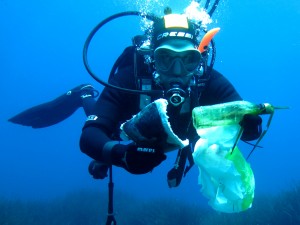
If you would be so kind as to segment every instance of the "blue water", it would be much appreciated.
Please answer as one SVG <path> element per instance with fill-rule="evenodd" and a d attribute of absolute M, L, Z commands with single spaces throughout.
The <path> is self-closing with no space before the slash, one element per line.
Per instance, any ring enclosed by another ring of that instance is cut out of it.
<path fill-rule="evenodd" d="M 91 159 L 80 152 L 78 142 L 85 116 L 82 110 L 78 110 L 72 117 L 57 125 L 42 129 L 32 129 L 7 122 L 8 118 L 32 106 L 49 101 L 81 83 L 91 83 L 101 91 L 102 87 L 89 76 L 84 67 L 82 60 L 82 51 L 85 40 L 92 28 L 107 16 L 123 11 L 140 9 L 143 2 L 114 0 L 66 1 L 50 0 L 38 1 L 0 0 L 0 63 L 1 67 L 0 78 L 2 102 L 0 118 L 0 138 L 1 142 L 0 173 L 1 182 L 0 195 L 9 198 L 34 199 L 50 199 L 78 189 L 93 188 L 107 190 L 107 180 L 97 181 L 92 179 L 86 170 Z M 300 32 L 298 28 L 300 20 L 300 4 L 298 0 L 285 1 L 281 0 L 257 0 L 233 1 L 222 1 L 215 15 L 212 27 L 221 27 L 221 31 L 216 35 L 217 55 L 215 67 L 230 79 L 245 100 L 257 103 L 268 102 L 276 106 L 290 106 L 289 110 L 276 111 L 270 129 L 261 143 L 265 147 L 256 151 L 249 160 L 256 178 L 256 194 L 262 193 L 273 194 L 291 187 L 300 180 L 299 119 L 300 110 L 299 105 L 299 72 Z M 206 200 L 201 195 L 197 184 L 198 170 L 195 166 L 177 189 L 168 189 L 166 175 L 174 161 L 175 153 L 170 153 L 167 160 L 150 174 L 139 176 L 131 175 L 120 169 L 115 169 L 114 178 L 116 188 L 140 197 L 167 196 L 197 201 L 201 204 L 206 204 Z M 125 18 L 105 26 L 91 46 L 90 56 L 93 67 L 102 78 L 106 79 L 114 60 L 131 41 L 132 36 L 141 32 L 139 20 L 135 18 Z M 190 1 L 176 1 L 163 1 L 164 6 L 169 5 L 180 14 Z M 159 7 L 153 0 L 149 7 L 157 13 L 161 13 L 163 7 Z M 251 150 L 251 146 L 241 145 L 241 150 L 245 155 Z"/>

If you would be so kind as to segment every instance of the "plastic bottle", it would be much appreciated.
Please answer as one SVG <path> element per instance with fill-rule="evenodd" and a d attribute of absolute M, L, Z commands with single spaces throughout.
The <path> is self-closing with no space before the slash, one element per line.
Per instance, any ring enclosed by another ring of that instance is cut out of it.
<path fill-rule="evenodd" d="M 268 103 L 259 104 L 255 104 L 247 101 L 234 101 L 231 102 L 213 105 L 207 106 L 203 106 L 195 107 L 192 112 L 193 122 L 195 128 L 198 129 L 215 126 L 220 126 L 238 124 L 242 120 L 244 115 L 247 114 L 259 115 L 260 114 L 272 114 L 275 108 Z"/>

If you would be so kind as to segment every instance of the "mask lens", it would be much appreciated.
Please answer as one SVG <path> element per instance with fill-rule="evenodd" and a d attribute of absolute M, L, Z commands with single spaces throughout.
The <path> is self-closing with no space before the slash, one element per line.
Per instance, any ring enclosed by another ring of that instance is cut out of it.
<path fill-rule="evenodd" d="M 181 58 L 182 61 L 184 66 L 187 71 L 191 72 L 197 68 L 200 63 L 201 58 L 200 53 L 198 55 L 198 52 L 194 51 L 189 51 L 186 55 Z"/>
<path fill-rule="evenodd" d="M 182 52 L 176 52 L 171 50 L 165 49 L 158 49 L 154 54 L 155 64 L 157 69 L 164 72 L 167 72 L 171 70 L 173 64 L 178 60 L 180 61 L 186 71 L 191 72 L 197 68 L 200 63 L 201 59 L 201 55 L 200 52 L 191 50 L 186 51 Z"/>
<path fill-rule="evenodd" d="M 175 58 L 173 57 L 169 51 L 165 50 L 162 49 L 162 50 L 156 52 L 154 58 L 155 56 L 155 63 L 157 68 L 162 71 L 168 71 L 171 66 Z"/>

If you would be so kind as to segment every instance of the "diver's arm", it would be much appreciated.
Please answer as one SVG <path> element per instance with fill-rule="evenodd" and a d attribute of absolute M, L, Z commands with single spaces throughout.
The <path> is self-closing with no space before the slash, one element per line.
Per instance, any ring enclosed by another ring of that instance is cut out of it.
<path fill-rule="evenodd" d="M 120 92 L 116 90 L 109 88 L 104 88 L 92 111 L 92 114 L 89 115 L 85 124 L 82 130 L 82 134 L 80 140 L 80 145 L 81 151 L 96 160 L 101 161 L 106 163 L 110 163 L 111 159 L 105 158 L 103 151 L 104 151 L 104 147 L 108 142 L 114 143 L 119 129 L 119 124 L 123 117 L 126 117 L 126 112 L 125 107 L 131 108 L 127 99 L 126 94 Z M 115 85 L 121 85 L 117 79 L 114 83 Z M 108 151 L 112 150 L 106 148 L 107 152 Z M 112 148 L 114 146 L 108 145 Z"/>
<path fill-rule="evenodd" d="M 83 130 L 80 139 L 80 147 L 81 151 L 90 157 L 98 161 L 105 162 L 106 160 L 103 155 L 103 148 L 106 143 L 111 142 L 113 143 L 111 139 L 106 135 L 100 127 L 90 126 L 83 128 Z"/>
<path fill-rule="evenodd" d="M 96 160 L 108 165 L 115 165 L 123 168 L 130 172 L 130 173 L 139 174 L 147 173 L 162 162 L 167 157 L 162 153 L 154 148 L 149 152 L 141 151 L 141 146 L 137 146 L 134 142 L 128 143 L 120 142 L 118 138 L 120 123 L 129 119 L 138 112 L 138 96 L 121 92 L 117 90 L 109 88 L 105 88 L 101 94 L 93 110 L 93 114 L 89 116 L 83 128 L 80 140 L 80 147 L 81 151 Z M 130 88 L 135 87 L 134 78 L 129 76 L 127 73 L 122 75 L 116 75 L 115 79 L 110 80 L 110 83 L 118 86 Z"/>
<path fill-rule="evenodd" d="M 143 174 L 153 170 L 153 168 L 159 165 L 166 157 L 163 153 L 154 147 L 150 148 L 144 148 L 138 145 L 133 142 L 127 143 L 122 142 L 118 140 L 114 140 L 112 137 L 114 132 L 112 128 L 116 126 L 116 121 L 111 120 L 107 119 L 109 118 L 99 117 L 95 115 L 91 115 L 85 125 L 82 132 L 80 140 L 80 147 L 81 151 L 89 156 L 94 159 L 108 165 L 113 165 L 121 167 L 134 174 Z M 119 107 L 119 110 L 115 110 L 110 113 L 112 114 L 121 113 L 123 109 Z M 141 149 L 145 149 L 148 151 L 141 151 Z"/>

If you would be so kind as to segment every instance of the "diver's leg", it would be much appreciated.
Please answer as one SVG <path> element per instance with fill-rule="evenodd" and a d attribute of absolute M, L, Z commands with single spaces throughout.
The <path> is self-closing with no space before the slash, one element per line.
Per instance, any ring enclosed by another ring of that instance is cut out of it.
<path fill-rule="evenodd" d="M 96 98 L 99 94 L 100 93 L 91 86 L 88 85 L 82 88 L 81 96 L 82 102 L 82 106 L 86 115 L 87 116 L 91 115 L 93 110 L 96 103 Z"/>

